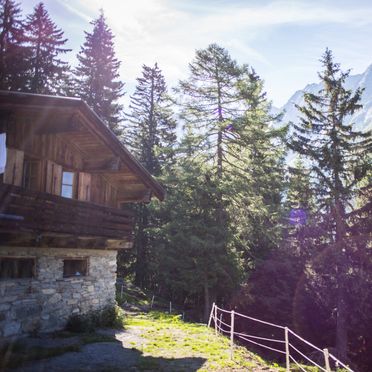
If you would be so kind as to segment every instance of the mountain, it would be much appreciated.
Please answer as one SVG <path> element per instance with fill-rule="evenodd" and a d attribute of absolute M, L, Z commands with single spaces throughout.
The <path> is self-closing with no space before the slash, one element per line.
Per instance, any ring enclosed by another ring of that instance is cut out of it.
<path fill-rule="evenodd" d="M 362 96 L 362 102 L 363 108 L 350 117 L 348 121 L 354 123 L 355 130 L 368 130 L 372 129 L 372 65 L 370 65 L 363 74 L 351 75 L 346 79 L 345 88 L 354 90 L 359 87 L 365 89 Z M 301 106 L 304 103 L 303 98 L 303 93 L 306 92 L 317 93 L 322 88 L 321 84 L 312 83 L 307 85 L 304 89 L 295 92 L 284 106 L 279 109 L 273 107 L 273 112 L 277 113 L 281 111 L 285 113 L 281 121 L 284 124 L 290 122 L 298 122 L 299 113 L 295 106 L 296 104 Z"/>

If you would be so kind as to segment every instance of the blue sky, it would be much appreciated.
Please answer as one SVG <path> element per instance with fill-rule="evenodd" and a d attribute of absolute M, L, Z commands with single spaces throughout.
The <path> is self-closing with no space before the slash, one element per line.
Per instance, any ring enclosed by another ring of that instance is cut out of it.
<path fill-rule="evenodd" d="M 309 0 L 273 1 L 261 0 L 71 0 L 43 0 L 55 24 L 63 29 L 68 40 L 68 46 L 74 50 L 66 57 L 73 65 L 76 60 L 75 56 L 84 40 L 84 30 L 91 31 L 89 21 L 97 16 L 100 8 L 104 9 L 107 20 L 116 37 L 116 50 L 118 57 L 122 62 L 121 77 L 126 84 L 127 98 L 133 92 L 136 77 L 140 76 L 142 64 L 152 65 L 155 61 L 163 71 L 169 86 L 174 86 L 178 80 L 187 76 L 188 72 L 187 66 L 194 56 L 195 49 L 205 48 L 208 44 L 215 42 L 228 49 L 231 55 L 241 63 L 249 63 L 265 81 L 265 85 L 269 97 L 277 107 L 283 105 L 296 90 L 301 89 L 308 83 L 317 82 L 317 72 L 320 66 L 319 59 L 326 47 L 332 49 L 338 62 L 345 68 L 351 68 L 353 74 L 363 72 L 372 62 L 372 1 L 363 0 Z M 21 6 L 26 14 L 31 12 L 37 1 L 29 0 L 21 0 Z"/>

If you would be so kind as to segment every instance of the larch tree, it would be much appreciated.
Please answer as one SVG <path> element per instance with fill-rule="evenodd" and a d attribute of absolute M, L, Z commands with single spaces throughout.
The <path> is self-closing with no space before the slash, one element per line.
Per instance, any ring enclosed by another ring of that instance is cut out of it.
<path fill-rule="evenodd" d="M 27 79 L 25 90 L 32 93 L 49 94 L 64 94 L 64 90 L 68 79 L 69 66 L 67 62 L 61 60 L 60 56 L 71 50 L 64 47 L 67 41 L 64 37 L 64 32 L 56 26 L 56 25 L 51 19 L 43 3 L 39 3 L 34 9 L 33 13 L 28 16 L 25 23 L 25 39 L 27 50 L 27 56 L 25 62 L 28 68 Z"/>
<path fill-rule="evenodd" d="M 114 46 L 114 36 L 106 21 L 103 11 L 101 11 L 99 17 L 91 22 L 93 29 L 91 33 L 85 32 L 86 39 L 77 57 L 78 61 L 78 65 L 74 72 L 75 78 L 75 94 L 83 99 L 97 114 L 115 134 L 119 136 L 122 132 L 120 125 L 122 118 L 122 106 L 119 102 L 120 98 L 124 95 L 123 89 L 125 84 L 119 80 L 119 70 L 121 63 L 116 57 Z"/>
<path fill-rule="evenodd" d="M 26 66 L 24 62 L 26 50 L 24 46 L 23 23 L 21 16 L 21 10 L 18 4 L 12 0 L 0 0 L 0 89 L 7 90 L 18 90 L 24 87 L 25 83 Z"/>
<path fill-rule="evenodd" d="M 137 85 L 134 93 L 131 97 L 130 112 L 127 116 L 127 122 L 124 140 L 136 155 L 139 160 L 150 173 L 157 177 L 161 177 L 164 173 L 174 162 L 174 155 L 176 140 L 176 125 L 164 77 L 156 62 L 153 67 L 143 65 L 142 76 L 137 79 Z M 148 229 L 154 225 L 153 217 L 154 213 L 150 214 L 148 205 L 143 204 L 137 207 L 134 247 L 136 252 L 135 280 L 138 285 L 144 286 L 148 284 L 147 275 L 149 271 L 148 262 L 153 240 L 149 234 Z"/>
<path fill-rule="evenodd" d="M 341 71 L 339 64 L 334 62 L 332 52 L 327 49 L 321 60 L 324 69 L 319 75 L 323 87 L 317 94 L 305 93 L 303 106 L 298 107 L 301 115 L 299 124 L 293 124 L 293 135 L 289 145 L 291 149 L 308 159 L 312 171 L 318 182 L 318 189 L 317 196 L 323 210 L 329 212 L 331 223 L 329 228 L 330 242 L 336 249 L 337 253 L 335 259 L 337 288 L 336 293 L 337 320 L 336 325 L 336 346 L 340 357 L 345 359 L 348 349 L 348 329 L 349 303 L 347 293 L 347 286 L 349 281 L 352 251 L 352 245 L 346 243 L 349 229 L 347 222 L 347 211 L 353 208 L 353 200 L 357 191 L 357 184 L 366 174 L 371 165 L 367 163 L 367 155 L 371 152 L 372 146 L 371 132 L 354 131 L 352 123 L 347 121 L 361 106 L 360 102 L 362 90 L 358 89 L 354 92 L 345 88 L 345 80 L 349 75 L 349 71 L 345 72 Z"/>

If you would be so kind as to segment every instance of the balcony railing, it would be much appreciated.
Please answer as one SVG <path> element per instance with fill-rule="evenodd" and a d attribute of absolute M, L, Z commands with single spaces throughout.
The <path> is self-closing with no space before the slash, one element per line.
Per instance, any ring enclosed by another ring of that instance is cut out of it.
<path fill-rule="evenodd" d="M 103 206 L 88 202 L 65 198 L 43 192 L 36 192 L 12 185 L 0 184 L 0 246 L 14 240 L 15 235 L 22 241 L 20 237 L 29 234 L 27 240 L 35 240 L 31 245 L 51 246 L 64 239 L 62 246 L 74 245 L 79 240 L 79 246 L 89 248 L 102 248 L 102 244 L 107 248 L 127 248 L 131 246 L 133 221 L 133 214 L 129 211 Z"/>

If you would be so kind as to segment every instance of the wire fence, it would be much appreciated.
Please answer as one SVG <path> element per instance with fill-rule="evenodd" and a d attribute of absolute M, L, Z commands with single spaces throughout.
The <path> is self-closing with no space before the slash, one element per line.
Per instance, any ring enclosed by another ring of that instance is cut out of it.
<path fill-rule="evenodd" d="M 280 354 L 285 355 L 286 363 L 286 371 L 289 372 L 291 368 L 291 363 L 293 363 L 301 370 L 306 372 L 304 363 L 314 365 L 321 371 L 332 372 L 331 365 L 331 360 L 336 369 L 343 368 L 350 372 L 354 372 L 350 367 L 343 363 L 328 351 L 328 349 L 321 349 L 304 339 L 287 327 L 268 322 L 245 315 L 234 311 L 230 311 L 220 308 L 214 303 L 213 304 L 208 323 L 209 328 L 213 323 L 216 335 L 219 333 L 230 337 L 230 349 L 231 357 L 233 360 L 234 346 L 234 342 L 241 340 L 271 351 Z M 238 318 L 244 319 L 276 329 L 276 333 L 283 335 L 283 340 L 279 337 L 265 337 L 261 335 L 254 335 L 236 331 L 236 322 Z M 308 352 L 300 350 L 301 346 L 306 346 Z M 319 353 L 318 358 L 313 357 L 314 353 Z M 309 349 L 313 352 L 309 354 Z"/>

